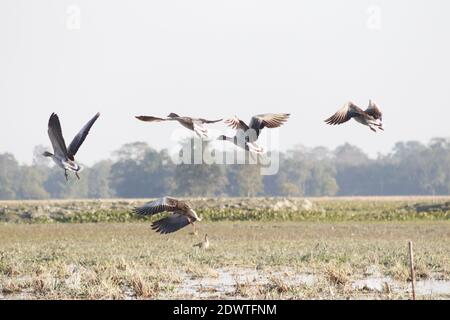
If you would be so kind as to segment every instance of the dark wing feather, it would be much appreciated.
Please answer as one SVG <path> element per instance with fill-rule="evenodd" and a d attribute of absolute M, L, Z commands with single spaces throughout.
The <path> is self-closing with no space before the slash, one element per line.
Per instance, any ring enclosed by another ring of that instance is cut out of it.
<path fill-rule="evenodd" d="M 251 120 L 249 125 L 250 129 L 254 130 L 256 134 L 256 137 L 249 136 L 249 141 L 254 143 L 259 136 L 262 129 L 266 127 L 269 128 L 275 128 L 279 127 L 287 121 L 290 115 L 291 114 L 263 114 L 259 115 L 253 116 Z"/>
<path fill-rule="evenodd" d="M 190 208 L 185 202 L 169 197 L 164 197 L 157 200 L 148 203 L 140 207 L 134 209 L 135 213 L 142 215 L 153 215 L 164 212 L 174 212 L 179 210 L 186 211 Z"/>
<path fill-rule="evenodd" d="M 80 131 L 74 138 L 69 146 L 68 153 L 68 157 L 72 160 L 74 160 L 74 157 L 85 140 L 91 128 L 96 121 L 99 117 L 101 113 L 97 113 Z"/>
<path fill-rule="evenodd" d="M 170 216 L 157 221 L 152 223 L 152 229 L 162 234 L 166 234 L 175 232 L 185 227 L 190 224 L 190 222 L 189 218 L 184 215 L 180 213 L 174 213 L 174 214 Z"/>
<path fill-rule="evenodd" d="M 275 128 L 279 127 L 287 121 L 290 115 L 291 114 L 260 114 L 262 115 L 257 115 L 253 117 L 251 119 L 249 127 L 255 130 L 261 130 L 265 127 L 270 128 Z"/>
<path fill-rule="evenodd" d="M 136 116 L 135 118 L 142 121 L 147 122 L 158 122 L 163 121 L 172 120 L 174 119 L 170 119 L 151 116 Z"/>
<path fill-rule="evenodd" d="M 351 102 L 350 102 L 346 104 L 332 116 L 324 121 L 327 122 L 325 123 L 332 125 L 336 125 L 344 123 L 348 121 L 352 118 L 356 116 L 365 116 L 364 111 Z"/>
<path fill-rule="evenodd" d="M 48 134 L 52 144 L 53 149 L 55 154 L 64 158 L 67 158 L 67 153 L 68 155 L 67 149 L 62 133 L 62 131 L 60 123 L 59 118 L 56 113 L 52 113 L 52 114 L 49 120 L 48 127 Z"/>
<path fill-rule="evenodd" d="M 214 120 L 209 120 L 201 118 L 199 119 L 197 120 L 199 120 L 203 123 L 209 124 L 214 123 L 216 123 L 221 121 L 224 119 Z"/>
<path fill-rule="evenodd" d="M 235 116 L 233 118 L 229 119 L 226 120 L 225 123 L 232 128 L 236 130 L 241 130 L 246 131 L 250 128 L 249 127 L 246 123 Z"/>

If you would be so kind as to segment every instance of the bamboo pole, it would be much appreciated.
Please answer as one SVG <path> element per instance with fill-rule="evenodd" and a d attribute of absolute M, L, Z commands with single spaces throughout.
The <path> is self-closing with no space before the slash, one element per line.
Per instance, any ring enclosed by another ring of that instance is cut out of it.
<path fill-rule="evenodd" d="M 408 242 L 409 251 L 409 255 L 410 271 L 411 278 L 412 292 L 412 296 L 413 300 L 416 300 L 415 288 L 416 280 L 415 278 L 414 261 L 413 242 L 411 241 Z"/>

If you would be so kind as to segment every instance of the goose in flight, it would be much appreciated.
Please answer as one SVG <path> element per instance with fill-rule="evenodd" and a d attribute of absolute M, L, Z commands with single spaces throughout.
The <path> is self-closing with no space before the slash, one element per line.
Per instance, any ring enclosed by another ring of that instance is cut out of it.
<path fill-rule="evenodd" d="M 149 122 L 173 121 L 177 121 L 183 126 L 193 131 L 201 138 L 208 138 L 208 131 L 205 125 L 206 124 L 216 123 L 222 121 L 222 119 L 216 120 L 209 120 L 201 118 L 193 118 L 184 116 L 180 116 L 174 113 L 170 113 L 166 118 L 163 118 L 151 116 L 136 116 L 137 119 L 142 121 Z"/>
<path fill-rule="evenodd" d="M 134 209 L 135 213 L 142 215 L 153 215 L 164 212 L 171 212 L 169 216 L 152 223 L 152 229 L 162 234 L 166 234 L 175 232 L 191 224 L 195 228 L 195 222 L 201 221 L 197 214 L 186 202 L 170 197 L 164 197 L 154 201 L 150 202 L 140 207 Z"/>
<path fill-rule="evenodd" d="M 233 137 L 229 137 L 222 135 L 217 139 L 229 141 L 240 147 L 257 154 L 261 154 L 264 153 L 263 148 L 258 146 L 256 143 L 262 129 L 266 127 L 269 128 L 277 128 L 284 124 L 291 114 L 282 113 L 278 114 L 266 114 L 256 115 L 252 117 L 249 125 L 235 116 L 232 118 L 224 122 L 237 131 L 236 135 Z"/>
<path fill-rule="evenodd" d="M 325 120 L 326 123 L 330 125 L 338 125 L 346 122 L 353 118 L 358 122 L 369 127 L 371 131 L 377 132 L 376 127 L 380 130 L 384 131 L 382 124 L 382 113 L 376 104 L 370 99 L 368 108 L 365 110 L 363 110 L 351 102 L 347 103 L 331 117 Z"/>
<path fill-rule="evenodd" d="M 62 131 L 58 115 L 54 113 L 51 114 L 48 124 L 48 133 L 53 149 L 54 154 L 48 152 L 44 152 L 43 156 L 52 158 L 53 161 L 60 167 L 65 170 L 65 177 L 68 181 L 68 175 L 67 171 L 71 171 L 75 173 L 76 177 L 80 179 L 78 173 L 82 169 L 80 165 L 76 163 L 74 157 L 85 140 L 91 128 L 101 114 L 98 113 L 87 123 L 73 139 L 68 148 L 67 149 L 66 144 L 62 134 Z"/>

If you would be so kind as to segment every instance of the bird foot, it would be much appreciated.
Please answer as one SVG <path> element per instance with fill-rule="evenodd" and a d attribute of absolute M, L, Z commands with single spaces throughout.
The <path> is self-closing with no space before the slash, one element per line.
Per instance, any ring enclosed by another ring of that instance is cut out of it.
<path fill-rule="evenodd" d="M 264 154 L 265 150 L 261 147 L 256 145 L 251 144 L 247 145 L 249 146 L 249 150 L 254 153 L 260 155 L 260 154 Z"/>

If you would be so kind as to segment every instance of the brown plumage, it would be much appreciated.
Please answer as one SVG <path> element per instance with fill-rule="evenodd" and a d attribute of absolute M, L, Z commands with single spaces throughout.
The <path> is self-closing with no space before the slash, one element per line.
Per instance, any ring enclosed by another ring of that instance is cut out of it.
<path fill-rule="evenodd" d="M 134 209 L 135 213 L 142 215 L 153 215 L 164 212 L 168 212 L 173 213 L 169 216 L 152 223 L 152 229 L 162 234 L 173 233 L 191 224 L 195 227 L 195 222 L 200 221 L 201 220 L 196 213 L 186 202 L 170 197 L 164 197 L 154 201 L 150 202 L 140 207 Z"/>
<path fill-rule="evenodd" d="M 382 113 L 378 107 L 374 102 L 370 100 L 369 103 L 369 107 L 365 110 L 363 110 L 352 102 L 347 103 L 331 117 L 325 120 L 326 123 L 330 125 L 338 125 L 346 122 L 353 118 L 358 122 L 369 127 L 372 131 L 376 132 L 376 127 L 380 130 L 384 130 L 382 126 Z"/>
<path fill-rule="evenodd" d="M 194 245 L 194 247 L 195 247 L 205 250 L 209 248 L 210 247 L 210 243 L 208 237 L 208 236 L 206 233 L 205 236 L 204 241 L 201 242 Z"/>
<path fill-rule="evenodd" d="M 216 123 L 222 121 L 222 119 L 216 120 L 209 120 L 201 118 L 195 118 L 180 116 L 174 113 L 170 113 L 166 118 L 163 118 L 151 116 L 136 116 L 136 119 L 146 122 L 152 122 L 173 121 L 177 121 L 186 128 L 193 131 L 201 138 L 208 138 L 208 131 L 205 125 L 206 124 Z"/>
<path fill-rule="evenodd" d="M 252 117 L 249 125 L 235 116 L 235 117 L 224 121 L 232 128 L 238 131 L 234 137 L 228 137 L 224 135 L 220 136 L 218 139 L 232 142 L 236 145 L 241 147 L 248 151 L 251 151 L 259 154 L 263 152 L 262 147 L 257 146 L 256 142 L 261 132 L 265 128 L 276 128 L 281 126 L 289 119 L 290 115 L 285 113 L 275 114 L 272 113 L 268 114 L 264 114 L 256 115 Z"/>

